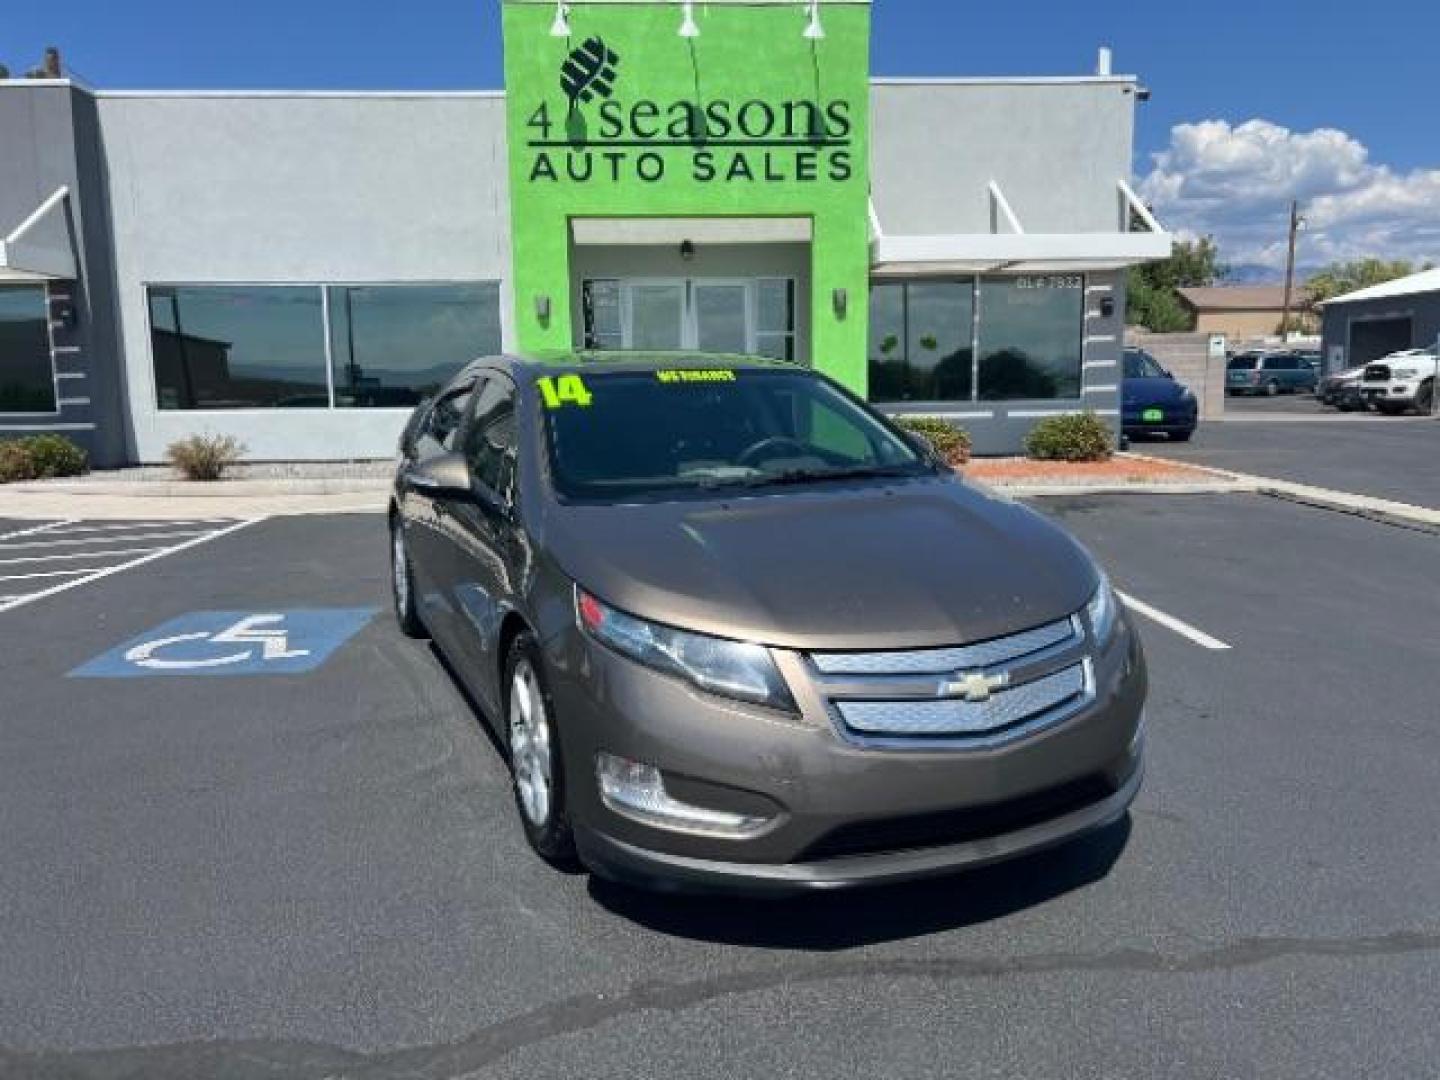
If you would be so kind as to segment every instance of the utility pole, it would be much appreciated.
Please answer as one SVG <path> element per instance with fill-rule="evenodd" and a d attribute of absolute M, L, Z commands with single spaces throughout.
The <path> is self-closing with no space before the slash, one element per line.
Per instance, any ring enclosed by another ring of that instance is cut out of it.
<path fill-rule="evenodd" d="M 1296 245 L 1300 221 L 1298 201 L 1292 200 L 1290 211 L 1287 261 L 1283 307 L 1280 331 L 1283 345 L 1288 339 L 1289 325 L 1293 294 Z"/>

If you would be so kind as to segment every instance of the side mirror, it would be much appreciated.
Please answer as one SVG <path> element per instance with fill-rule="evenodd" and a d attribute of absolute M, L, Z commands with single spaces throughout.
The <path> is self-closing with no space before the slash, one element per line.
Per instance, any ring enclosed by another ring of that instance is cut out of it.
<path fill-rule="evenodd" d="M 474 491 L 468 463 L 463 455 L 458 453 L 448 453 L 428 460 L 414 467 L 407 476 L 410 487 L 433 497 L 450 498 L 473 498 Z"/>

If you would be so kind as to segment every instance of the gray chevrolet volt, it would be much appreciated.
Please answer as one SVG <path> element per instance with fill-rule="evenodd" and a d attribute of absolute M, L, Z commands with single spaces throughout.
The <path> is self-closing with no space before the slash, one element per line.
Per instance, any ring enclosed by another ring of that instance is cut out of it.
<path fill-rule="evenodd" d="M 782 893 L 912 879 L 978 866 L 1049 847 L 1121 819 L 1141 784 L 1146 667 L 1138 635 L 1103 573 L 1074 539 L 1031 510 L 981 493 L 845 388 L 806 368 L 767 359 L 685 355 L 583 354 L 545 362 L 503 357 L 474 362 L 414 413 L 403 435 L 389 519 L 395 612 L 406 634 L 431 637 L 507 753 L 520 822 L 531 846 L 545 859 L 647 887 Z"/>

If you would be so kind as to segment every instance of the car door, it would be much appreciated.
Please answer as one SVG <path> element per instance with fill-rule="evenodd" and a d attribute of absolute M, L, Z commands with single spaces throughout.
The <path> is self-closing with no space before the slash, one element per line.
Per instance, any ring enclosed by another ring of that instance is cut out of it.
<path fill-rule="evenodd" d="M 498 675 L 503 658 L 495 654 L 503 617 L 518 605 L 527 549 L 516 503 L 517 484 L 516 391 L 513 381 L 502 372 L 490 372 L 477 387 L 473 407 L 462 442 L 473 481 L 474 499 L 458 500 L 451 508 L 443 534 L 449 550 L 440 562 L 447 575 L 446 589 L 456 602 L 456 648 L 465 661 L 460 665 L 472 690 L 493 717 L 500 711 Z"/>
<path fill-rule="evenodd" d="M 455 607 L 445 587 L 449 574 L 444 565 L 450 549 L 444 535 L 454 502 L 439 495 L 416 481 L 418 471 L 434 460 L 460 450 L 465 418 L 469 411 L 475 388 L 474 376 L 466 376 L 442 390 L 426 413 L 401 466 L 399 499 L 402 525 L 414 575 L 417 604 L 426 625 L 443 646 L 454 636 Z"/>

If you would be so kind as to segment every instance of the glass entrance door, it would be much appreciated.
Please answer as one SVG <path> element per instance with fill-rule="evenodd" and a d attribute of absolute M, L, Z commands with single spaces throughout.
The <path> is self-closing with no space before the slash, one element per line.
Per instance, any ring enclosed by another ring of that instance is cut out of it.
<path fill-rule="evenodd" d="M 624 348 L 642 351 L 661 351 L 685 348 L 686 285 L 682 282 L 632 282 L 622 289 L 622 313 L 628 309 L 628 341 Z"/>
<path fill-rule="evenodd" d="M 691 284 L 691 311 L 694 347 L 702 352 L 723 353 L 745 353 L 753 350 L 753 323 L 748 297 L 748 282 L 728 282 L 716 283 L 696 281 Z"/>
<path fill-rule="evenodd" d="M 795 282 L 785 278 L 711 279 L 591 279 L 583 282 L 583 348 L 601 350 L 642 351 L 686 350 L 711 353 L 744 353 L 768 355 L 784 359 L 795 359 Z"/>

